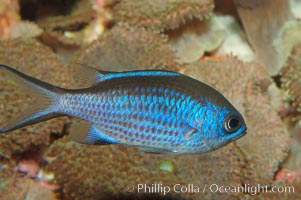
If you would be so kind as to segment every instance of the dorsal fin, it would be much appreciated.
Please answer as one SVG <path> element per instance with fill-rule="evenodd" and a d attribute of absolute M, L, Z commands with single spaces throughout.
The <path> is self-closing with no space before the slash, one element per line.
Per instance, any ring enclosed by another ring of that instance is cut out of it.
<path fill-rule="evenodd" d="M 144 70 L 130 71 L 118 72 L 110 71 L 98 70 L 95 68 L 91 66 L 83 64 L 77 63 L 78 69 L 76 73 L 76 78 L 80 84 L 80 87 L 85 88 L 91 87 L 103 81 L 118 78 L 128 77 L 149 76 L 180 76 L 180 74 L 176 72 L 160 70 Z"/>
<path fill-rule="evenodd" d="M 76 63 L 76 69 L 75 78 L 77 83 L 79 83 L 79 87 L 86 88 L 88 88 L 93 86 L 102 81 L 103 78 L 107 73 L 103 71 L 103 72 L 98 71 L 97 69 L 91 66 L 79 63 Z"/>
<path fill-rule="evenodd" d="M 135 77 L 152 76 L 178 76 L 182 75 L 176 72 L 175 72 L 163 70 L 138 70 L 134 71 L 130 71 L 118 72 L 100 71 L 98 72 L 104 74 L 104 75 L 101 79 L 102 81 L 107 80 L 118 78 L 129 77 Z"/>

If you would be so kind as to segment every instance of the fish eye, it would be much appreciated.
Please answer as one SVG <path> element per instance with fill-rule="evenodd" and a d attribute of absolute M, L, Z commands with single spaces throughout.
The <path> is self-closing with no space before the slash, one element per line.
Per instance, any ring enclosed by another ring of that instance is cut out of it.
<path fill-rule="evenodd" d="M 242 123 L 241 117 L 238 117 L 240 116 L 233 114 L 229 114 L 231 115 L 227 115 L 224 120 L 223 124 L 224 128 L 225 129 L 227 133 L 231 133 L 235 132 L 241 127 Z"/>

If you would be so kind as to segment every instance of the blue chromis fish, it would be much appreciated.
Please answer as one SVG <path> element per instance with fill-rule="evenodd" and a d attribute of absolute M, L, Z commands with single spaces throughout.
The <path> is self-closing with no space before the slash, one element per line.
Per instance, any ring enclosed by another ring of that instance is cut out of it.
<path fill-rule="evenodd" d="M 89 86 L 79 89 L 68 89 L 60 88 L 24 74 L 8 66 L 0 65 L 0 70 L 26 88 L 30 89 L 38 102 L 18 117 L 8 122 L 6 127 L 0 127 L 0 133 L 4 133 L 60 116 L 68 116 L 78 118 L 83 121 L 74 127 L 70 134 L 71 139 L 82 144 L 122 144 L 138 147 L 147 152 L 158 153 L 191 154 L 208 152 L 217 149 L 242 136 L 246 133 L 247 128 L 242 116 L 223 95 L 216 90 L 201 82 L 179 73 L 168 71 L 141 71 L 111 72 L 99 71 L 91 67 L 86 67 L 82 73 Z"/>

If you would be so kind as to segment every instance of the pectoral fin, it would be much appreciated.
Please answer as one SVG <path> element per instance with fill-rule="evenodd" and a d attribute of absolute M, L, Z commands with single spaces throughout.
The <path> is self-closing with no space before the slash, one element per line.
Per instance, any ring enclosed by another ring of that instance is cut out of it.
<path fill-rule="evenodd" d="M 190 141 L 194 139 L 192 138 L 196 135 L 194 134 L 198 134 L 198 130 L 193 128 L 190 129 L 183 134 L 183 136 L 186 141 Z"/>

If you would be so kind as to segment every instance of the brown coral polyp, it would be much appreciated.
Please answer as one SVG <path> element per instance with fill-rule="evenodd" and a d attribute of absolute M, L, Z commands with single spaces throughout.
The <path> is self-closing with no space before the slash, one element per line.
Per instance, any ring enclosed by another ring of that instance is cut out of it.
<path fill-rule="evenodd" d="M 83 42 L 84 37 L 78 37 L 74 38 L 66 37 L 66 32 L 68 31 L 75 32 L 79 32 L 83 31 L 94 18 L 96 18 L 96 12 L 92 8 L 90 1 L 77 1 L 77 3 L 73 6 L 71 11 L 69 15 L 49 16 L 45 18 L 38 20 L 38 24 L 45 30 L 45 33 L 41 36 L 41 40 L 46 44 L 50 46 L 56 46 L 61 45 L 67 47 L 76 47 L 80 46 Z"/>
<path fill-rule="evenodd" d="M 285 22 L 291 18 L 291 15 L 289 5 L 289 1 L 277 0 L 234 0 L 237 7 L 237 10 L 249 41 L 255 51 L 258 60 L 263 67 L 267 70 L 270 75 L 277 75 L 282 66 L 281 56 L 277 51 L 274 46 L 274 41 L 277 37 L 281 30 L 281 29 Z"/>
<path fill-rule="evenodd" d="M 295 47 L 291 55 L 288 60 L 286 65 L 281 71 L 281 80 L 282 88 L 287 92 L 288 98 L 288 99 L 295 108 L 300 112 L 301 110 L 301 91 L 300 87 L 301 83 L 301 45 Z"/>
<path fill-rule="evenodd" d="M 22 72 L 55 85 L 61 84 L 61 86 L 66 86 L 66 81 L 62 80 L 68 77 L 63 65 L 55 55 L 51 49 L 32 39 L 17 39 L 4 42 L 5 41 L 0 41 L 0 63 L 8 65 Z M 61 134 L 64 128 L 64 123 L 67 121 L 60 119 L 56 119 L 41 123 L 32 126 L 28 126 L 18 130 L 4 134 L 0 134 L 0 154 L 5 157 L 10 157 L 14 154 L 23 152 L 28 150 L 34 146 L 44 145 L 48 145 L 50 141 L 50 135 L 53 133 Z M 25 91 L 14 82 L 11 80 L 5 79 L 5 74 L 1 72 L 0 79 L 0 126 L 1 129 L 7 121 L 15 117 L 20 113 L 25 111 L 29 106 L 33 99 L 28 91 Z"/>
<path fill-rule="evenodd" d="M 115 20 L 120 23 L 129 25 L 129 26 L 137 28 L 144 28 L 150 30 L 157 31 L 161 31 L 169 29 L 174 29 L 185 23 L 193 19 L 193 18 L 202 20 L 204 18 L 208 17 L 214 8 L 213 1 L 209 0 L 172 0 L 166 1 L 156 0 L 152 1 L 144 0 L 124 0 L 118 4 L 114 7 L 115 15 Z"/>
<path fill-rule="evenodd" d="M 75 63 L 79 63 L 93 66 L 100 69 L 110 71 L 117 71 L 149 69 L 162 69 L 177 70 L 177 65 L 174 52 L 170 50 L 166 42 L 166 38 L 160 34 L 139 30 L 133 31 L 123 27 L 115 27 L 106 33 L 97 40 L 93 42 L 85 48 L 79 51 L 76 54 L 70 64 L 70 68 L 74 67 Z"/>

